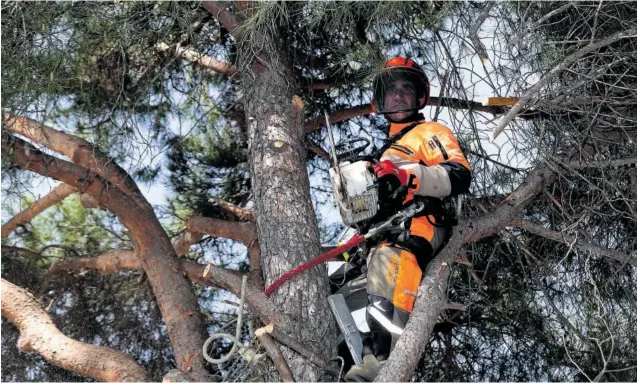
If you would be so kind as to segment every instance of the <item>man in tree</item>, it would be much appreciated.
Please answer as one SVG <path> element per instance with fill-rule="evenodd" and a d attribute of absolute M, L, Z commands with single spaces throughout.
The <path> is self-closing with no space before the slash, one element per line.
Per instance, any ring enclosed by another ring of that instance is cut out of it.
<path fill-rule="evenodd" d="M 372 381 L 381 369 L 380 361 L 387 359 L 403 330 L 412 310 L 420 281 L 426 266 L 447 241 L 451 233 L 441 205 L 441 198 L 467 192 L 471 181 L 471 169 L 455 137 L 449 128 L 436 122 L 427 122 L 419 112 L 429 102 L 429 81 L 422 68 L 413 60 L 400 56 L 387 61 L 381 73 L 374 81 L 372 105 L 374 112 L 385 115 L 389 121 L 388 142 L 384 147 L 379 162 L 372 166 L 379 183 L 379 197 L 381 206 L 404 205 L 416 199 L 427 199 L 427 205 L 423 212 L 406 223 L 405 229 L 387 236 L 379 243 L 372 246 L 367 259 L 367 321 L 371 331 L 364 341 L 365 349 L 364 363 L 353 367 L 345 378 L 351 381 Z M 405 191 L 396 195 L 397 190 Z"/>

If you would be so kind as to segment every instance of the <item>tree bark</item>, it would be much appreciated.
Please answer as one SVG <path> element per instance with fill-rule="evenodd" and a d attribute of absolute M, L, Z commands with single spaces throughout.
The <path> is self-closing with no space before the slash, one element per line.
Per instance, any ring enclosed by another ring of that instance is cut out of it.
<path fill-rule="evenodd" d="M 39 214 L 50 207 L 56 204 L 77 191 L 77 189 L 64 183 L 62 183 L 54 188 L 50 193 L 35 202 L 12 218 L 1 227 L 1 239 L 7 238 L 9 234 L 15 230 L 18 226 L 23 225 L 29 222 Z"/>
<path fill-rule="evenodd" d="M 205 1 L 201 5 L 214 15 L 238 42 L 238 66 L 242 73 L 241 77 L 248 130 L 248 146 L 250 154 L 252 189 L 258 214 L 256 220 L 264 279 L 267 285 L 288 270 L 317 256 L 320 250 L 318 227 L 310 198 L 309 179 L 306 169 L 304 140 L 303 107 L 291 68 L 291 63 L 283 52 L 282 36 L 262 36 L 264 44 L 257 46 L 250 40 L 243 41 L 237 32 L 238 22 L 236 15 L 228 11 L 227 4 L 221 2 Z M 313 351 L 327 360 L 335 348 L 336 329 L 327 301 L 329 286 L 325 266 L 311 270 L 286 283 L 269 298 L 275 306 L 292 318 L 295 325 L 285 331 L 304 343 L 312 345 Z M 289 349 L 282 349 L 283 353 L 296 380 L 307 381 L 322 380 L 323 369 L 317 367 Z M 248 14 L 250 3 L 236 4 Z"/>
<path fill-rule="evenodd" d="M 198 303 L 191 284 L 185 277 L 185 272 L 168 237 L 148 203 L 141 204 L 105 179 L 83 167 L 42 153 L 19 138 L 12 137 L 8 144 L 14 155 L 13 160 L 22 168 L 62 181 L 91 195 L 116 215 L 131 234 L 134 246 L 158 303 L 163 318 L 165 322 L 179 369 L 183 371 L 188 371 L 199 380 L 209 380 L 201 352 L 206 334 Z M 114 178 L 121 178 L 121 174 L 114 174 Z"/>
<path fill-rule="evenodd" d="M 285 58 L 277 52 L 268 52 L 257 57 L 251 55 L 258 47 L 251 47 L 249 43 L 244 43 L 240 52 L 243 68 L 250 68 L 252 73 L 242 76 L 249 136 L 248 143 L 251 161 L 252 189 L 258 212 L 256 220 L 264 276 L 267 285 L 290 269 L 319 255 L 320 247 L 317 222 L 311 202 L 308 175 L 306 170 L 302 105 L 292 81 L 293 77 Z M 284 313 L 294 318 L 295 328 L 285 330 L 304 343 L 312 345 L 315 352 L 327 359 L 334 349 L 336 329 L 327 300 L 330 289 L 325 268 L 319 267 L 308 271 L 285 284 L 271 296 L 272 303 Z M 320 381 L 323 371 L 288 349 L 282 351 L 297 381 Z M 272 41 L 272 46 L 279 46 L 280 42 Z"/>
<path fill-rule="evenodd" d="M 88 344 L 71 339 L 58 330 L 50 317 L 34 297 L 25 290 L 3 279 L 1 279 L 1 306 L 2 314 L 17 327 L 20 332 L 18 346 L 22 352 L 36 352 L 51 364 L 90 378 L 100 381 L 150 381 L 150 375 L 130 357 L 118 351 L 105 347 Z"/>

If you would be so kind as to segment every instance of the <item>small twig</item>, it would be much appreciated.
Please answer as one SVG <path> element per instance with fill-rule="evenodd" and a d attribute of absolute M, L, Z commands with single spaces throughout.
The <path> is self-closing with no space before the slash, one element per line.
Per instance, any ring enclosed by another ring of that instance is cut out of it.
<path fill-rule="evenodd" d="M 468 310 L 468 307 L 465 305 L 458 303 L 456 303 L 448 302 L 445 308 L 448 309 L 452 310 L 463 311 L 464 312 Z"/>
<path fill-rule="evenodd" d="M 523 35 L 527 32 L 531 32 L 539 26 L 545 21 L 554 16 L 565 11 L 573 5 L 573 2 L 568 2 L 568 3 L 548 13 L 536 21 L 525 28 L 520 29 L 518 33 L 517 33 L 509 40 L 508 45 L 516 44 L 522 39 Z"/>
<path fill-rule="evenodd" d="M 257 337 L 261 342 L 272 361 L 277 369 L 281 378 L 285 382 L 295 382 L 292 372 L 289 367 L 279 348 L 272 339 L 266 332 L 261 332 Z"/>
<path fill-rule="evenodd" d="M 471 267 L 473 266 L 472 263 L 465 258 L 461 257 L 455 257 L 454 260 L 455 263 L 462 264 Z"/>

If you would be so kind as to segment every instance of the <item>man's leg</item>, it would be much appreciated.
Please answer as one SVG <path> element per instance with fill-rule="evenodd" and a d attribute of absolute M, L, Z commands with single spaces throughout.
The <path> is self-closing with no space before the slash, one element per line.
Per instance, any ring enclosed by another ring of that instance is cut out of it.
<path fill-rule="evenodd" d="M 368 259 L 367 288 L 368 299 L 367 312 L 367 321 L 370 328 L 370 335 L 363 343 L 372 349 L 373 355 L 365 355 L 363 364 L 352 367 L 346 376 L 347 381 L 372 381 L 380 370 L 382 361 L 388 358 L 391 350 L 402 333 L 410 312 L 411 312 L 422 273 L 414 255 L 407 250 L 386 244 L 382 244 L 371 250 Z"/>

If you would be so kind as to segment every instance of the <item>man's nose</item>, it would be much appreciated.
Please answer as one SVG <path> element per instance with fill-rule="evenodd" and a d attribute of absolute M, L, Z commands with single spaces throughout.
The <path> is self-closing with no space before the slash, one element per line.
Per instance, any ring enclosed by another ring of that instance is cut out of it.
<path fill-rule="evenodd" d="M 391 97 L 394 100 L 403 100 L 406 96 L 406 91 L 401 89 L 397 89 L 392 92 Z"/>

